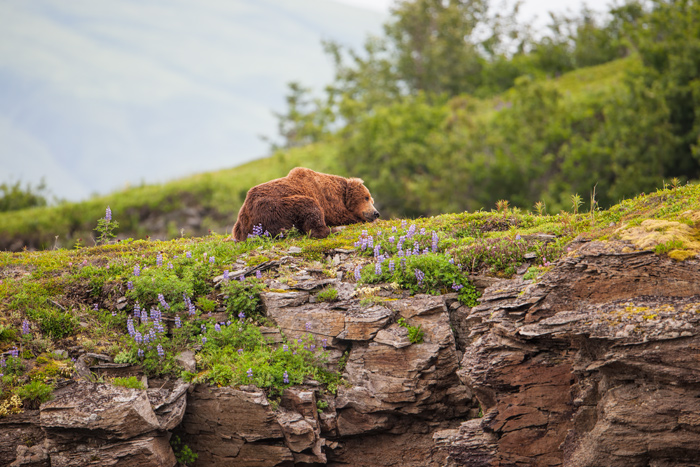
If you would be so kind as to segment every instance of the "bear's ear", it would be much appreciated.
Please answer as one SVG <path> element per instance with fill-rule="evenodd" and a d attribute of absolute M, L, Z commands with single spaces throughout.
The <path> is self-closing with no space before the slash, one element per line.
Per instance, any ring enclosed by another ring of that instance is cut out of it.
<path fill-rule="evenodd" d="M 364 184 L 364 183 L 363 179 L 357 178 L 349 178 L 348 181 L 349 184 L 358 185 Z"/>

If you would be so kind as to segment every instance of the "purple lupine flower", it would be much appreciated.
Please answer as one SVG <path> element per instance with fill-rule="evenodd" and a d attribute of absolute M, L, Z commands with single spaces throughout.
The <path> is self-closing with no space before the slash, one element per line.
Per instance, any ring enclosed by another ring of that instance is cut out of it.
<path fill-rule="evenodd" d="M 94 303 L 93 308 L 96 312 L 97 311 L 99 310 L 99 306 L 98 303 Z"/>
<path fill-rule="evenodd" d="M 175 327 L 177 328 L 181 328 L 182 324 L 181 325 L 181 320 L 179 316 L 176 316 L 175 319 Z"/>
<path fill-rule="evenodd" d="M 117 316 L 117 312 L 118 311 L 114 310 L 111 312 L 111 316 L 115 317 Z"/>
<path fill-rule="evenodd" d="M 433 254 L 434 253 L 436 253 L 438 249 L 438 244 L 439 238 L 436 232 L 433 232 L 432 235 L 432 245 L 431 245 Z"/>
<path fill-rule="evenodd" d="M 19 354 L 19 350 L 15 347 L 9 351 L 9 352 L 12 357 L 18 358 Z"/>
<path fill-rule="evenodd" d="M 245 281 L 245 277 L 242 273 L 239 277 L 239 281 L 241 282 Z"/>
<path fill-rule="evenodd" d="M 409 227 L 407 234 L 407 238 L 408 238 L 412 237 L 415 233 L 416 226 L 413 224 Z"/>
<path fill-rule="evenodd" d="M 368 240 L 367 247 L 373 249 L 374 245 L 374 240 L 372 236 L 369 236 L 367 240 Z"/>
<path fill-rule="evenodd" d="M 194 304 L 190 301 L 188 307 L 188 311 L 190 315 L 195 315 L 196 313 L 196 309 Z"/>
<path fill-rule="evenodd" d="M 170 308 L 169 304 L 165 301 L 163 294 L 159 293 L 158 295 L 158 299 L 161 305 L 167 310 L 171 309 Z"/>
<path fill-rule="evenodd" d="M 201 331 L 202 333 L 206 333 L 206 326 L 205 324 L 201 324 Z"/>
<path fill-rule="evenodd" d="M 426 234 L 426 230 L 425 228 L 421 228 L 420 233 L 419 231 L 420 235 L 424 235 Z"/>
<path fill-rule="evenodd" d="M 245 318 L 245 314 L 242 310 L 238 315 L 238 317 L 240 320 L 244 320 Z"/>
<path fill-rule="evenodd" d="M 414 272 L 416 278 L 419 286 L 421 286 L 425 276 L 424 273 L 419 269 L 415 269 Z"/>
<path fill-rule="evenodd" d="M 136 343 L 140 345 L 143 341 L 143 337 L 141 333 L 138 331 L 136 331 L 133 337 Z"/>
<path fill-rule="evenodd" d="M 289 348 L 287 344 L 284 344 L 283 347 L 283 352 L 288 352 L 289 350 Z"/>
<path fill-rule="evenodd" d="M 404 271 L 406 267 L 406 259 L 407 258 L 403 257 L 401 259 L 401 266 Z"/>
<path fill-rule="evenodd" d="M 209 258 L 209 262 L 212 264 L 216 263 L 215 262 L 215 258 L 216 257 L 212 256 Z"/>
<path fill-rule="evenodd" d="M 379 256 L 381 248 L 381 246 L 382 245 L 378 244 L 374 247 L 374 249 L 373 253 L 375 257 Z"/>
<path fill-rule="evenodd" d="M 161 344 L 158 344 L 157 347 L 157 352 L 160 358 L 162 358 L 165 356 L 165 352 L 163 349 Z"/>
<path fill-rule="evenodd" d="M 354 272 L 354 276 L 356 281 L 359 282 L 361 278 L 361 268 L 358 264 L 355 269 Z"/>
<path fill-rule="evenodd" d="M 141 309 L 139 304 L 140 303 L 136 302 L 134 307 L 133 314 L 135 318 L 140 318 L 141 313 Z"/>
<path fill-rule="evenodd" d="M 219 324 L 217 322 L 214 327 L 214 330 L 217 332 L 221 332 L 221 328 Z"/>
<path fill-rule="evenodd" d="M 312 323 L 310 322 L 306 322 L 305 324 L 305 328 L 307 332 L 311 331 L 312 325 Z"/>
<path fill-rule="evenodd" d="M 417 242 L 414 242 L 414 245 L 412 254 L 415 255 L 419 255 L 420 251 L 420 250 L 419 246 Z"/>
<path fill-rule="evenodd" d="M 144 344 L 148 344 L 150 341 L 150 336 L 147 334 L 143 334 L 142 339 Z"/>
<path fill-rule="evenodd" d="M 172 269 L 171 270 L 173 269 L 173 265 L 170 261 L 168 264 L 168 269 Z"/>
<path fill-rule="evenodd" d="M 108 206 L 106 209 L 105 220 L 108 222 L 110 222 L 112 218 L 112 212 L 110 207 Z"/>
<path fill-rule="evenodd" d="M 227 282 L 229 281 L 229 272 L 228 270 L 224 270 L 223 273 L 223 280 Z"/>
<path fill-rule="evenodd" d="M 313 352 L 315 350 L 316 346 L 315 344 L 311 344 L 309 347 L 309 350 Z"/>
<path fill-rule="evenodd" d="M 248 378 L 252 378 L 253 377 L 253 373 L 252 368 L 249 368 L 246 373 Z"/>
<path fill-rule="evenodd" d="M 288 373 L 286 370 L 283 375 L 283 383 L 285 384 L 289 384 L 289 378 Z"/>
<path fill-rule="evenodd" d="M 147 310 L 143 310 L 141 314 L 141 323 L 144 324 L 149 322 L 149 320 L 148 313 L 145 311 Z"/>
<path fill-rule="evenodd" d="M 162 252 L 159 251 L 157 254 L 156 261 L 157 266 L 160 267 L 162 266 L 163 261 L 163 257 Z"/>
<path fill-rule="evenodd" d="M 458 291 L 463 288 L 463 285 L 455 283 L 453 283 L 451 287 L 452 287 L 453 290 Z"/>
<path fill-rule="evenodd" d="M 325 350 L 327 346 L 327 339 L 323 338 L 325 339 L 322 339 L 322 346 Z"/>
<path fill-rule="evenodd" d="M 368 246 L 368 239 L 364 237 L 361 239 L 360 246 L 362 251 L 366 250 Z"/>
<path fill-rule="evenodd" d="M 427 255 L 429 253 L 429 249 L 428 248 L 424 248 L 423 253 L 425 255 Z"/>
<path fill-rule="evenodd" d="M 375 274 L 379 276 L 380 275 L 382 274 L 382 266 L 381 262 L 377 262 L 376 264 L 375 262 Z"/>
<path fill-rule="evenodd" d="M 261 279 L 262 275 L 261 277 L 261 271 L 257 269 L 255 274 L 257 279 Z"/>
<path fill-rule="evenodd" d="M 451 264 L 454 264 L 454 258 L 450 258 L 448 262 Z"/>
<path fill-rule="evenodd" d="M 129 290 L 133 290 L 133 280 L 132 282 L 131 280 L 127 282 L 127 289 Z"/>
<path fill-rule="evenodd" d="M 28 320 L 26 319 L 24 319 L 22 325 L 22 329 L 21 331 L 22 335 L 25 335 L 30 333 L 30 327 L 29 329 L 30 324 Z"/>
<path fill-rule="evenodd" d="M 237 351 L 238 354 L 241 355 L 243 354 L 244 350 L 243 348 L 239 348 Z"/>
<path fill-rule="evenodd" d="M 187 251 L 185 255 L 188 259 L 192 258 L 192 253 L 189 251 Z"/>
<path fill-rule="evenodd" d="M 139 348 L 137 354 L 139 358 L 142 358 L 144 356 L 144 352 L 143 349 Z"/>
<path fill-rule="evenodd" d="M 394 237 L 393 235 L 388 238 L 388 239 L 390 243 L 394 243 L 395 241 L 395 235 Z"/>
<path fill-rule="evenodd" d="M 0 367 L 5 368 L 6 366 L 6 359 L 5 361 L 4 357 L 0 357 Z"/>
<path fill-rule="evenodd" d="M 202 343 L 203 345 L 206 344 L 207 340 L 208 339 L 204 336 L 202 336 Z"/>
<path fill-rule="evenodd" d="M 140 277 L 140 272 L 141 272 L 139 264 L 138 264 L 134 266 L 134 275 L 138 277 L 139 275 Z"/>
<path fill-rule="evenodd" d="M 135 335 L 135 330 L 134 326 L 133 321 L 131 318 L 127 318 L 127 330 L 129 335 L 133 337 L 134 333 Z"/>
<path fill-rule="evenodd" d="M 148 336 L 149 334 L 150 341 L 155 341 L 157 338 L 156 332 L 154 328 L 150 328 Z"/>
<path fill-rule="evenodd" d="M 521 240 L 521 236 L 520 234 L 516 234 L 515 240 L 517 241 Z"/>
<path fill-rule="evenodd" d="M 155 329 L 157 332 L 162 334 L 166 332 L 165 331 L 162 321 L 157 321 L 154 325 Z"/>
<path fill-rule="evenodd" d="M 394 272 L 395 267 L 394 260 L 390 260 L 389 263 L 389 272 L 392 273 Z"/>

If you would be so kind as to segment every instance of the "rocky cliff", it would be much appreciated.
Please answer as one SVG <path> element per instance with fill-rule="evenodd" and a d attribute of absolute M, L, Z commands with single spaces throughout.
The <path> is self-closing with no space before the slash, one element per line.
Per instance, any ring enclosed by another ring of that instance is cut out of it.
<path fill-rule="evenodd" d="M 147 390 L 119 388 L 107 384 L 73 381 L 56 390 L 54 399 L 36 410 L 1 418 L 0 461 L 11 466 L 176 465 L 169 440 L 173 432 L 198 454 L 197 466 L 275 466 L 279 465 L 426 466 L 692 466 L 700 459 L 700 277 L 697 260 L 680 262 L 632 247 L 626 242 L 573 242 L 569 253 L 539 280 L 474 278 L 484 291 L 478 307 L 461 306 L 455 295 L 412 296 L 388 286 L 382 288 L 382 304 L 361 307 L 351 285 L 338 279 L 314 280 L 310 277 L 292 290 L 262 293 L 266 316 L 287 336 L 296 337 L 309 331 L 329 345 L 332 366 L 343 360 L 345 381 L 334 396 L 313 381 L 285 390 L 278 404 L 272 404 L 257 387 L 213 387 L 174 381 L 151 381 Z M 315 303 L 313 291 L 330 283 L 337 285 L 339 301 Z M 401 317 L 424 330 L 423 343 L 410 343 L 406 328 L 396 324 Z"/>

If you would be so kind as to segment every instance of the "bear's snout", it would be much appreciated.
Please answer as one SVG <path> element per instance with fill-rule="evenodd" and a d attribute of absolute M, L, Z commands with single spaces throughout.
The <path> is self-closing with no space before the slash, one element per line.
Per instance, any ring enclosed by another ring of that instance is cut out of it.
<path fill-rule="evenodd" d="M 375 220 L 380 217 L 380 213 L 375 209 L 371 209 L 373 210 L 367 211 L 364 214 L 365 219 L 369 222 L 371 222 Z"/>

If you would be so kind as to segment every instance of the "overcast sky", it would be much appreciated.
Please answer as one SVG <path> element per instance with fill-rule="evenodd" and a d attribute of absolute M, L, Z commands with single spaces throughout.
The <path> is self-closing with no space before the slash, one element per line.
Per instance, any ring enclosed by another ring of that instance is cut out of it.
<path fill-rule="evenodd" d="M 541 27 L 545 25 L 549 17 L 548 12 L 563 13 L 567 11 L 577 13 L 584 4 L 594 11 L 604 11 L 608 9 L 608 5 L 614 2 L 609 0 L 523 0 L 521 8 L 521 20 L 529 22 L 536 27 Z M 383 12 L 387 12 L 389 8 L 394 2 L 394 0 L 329 0 Z"/>

